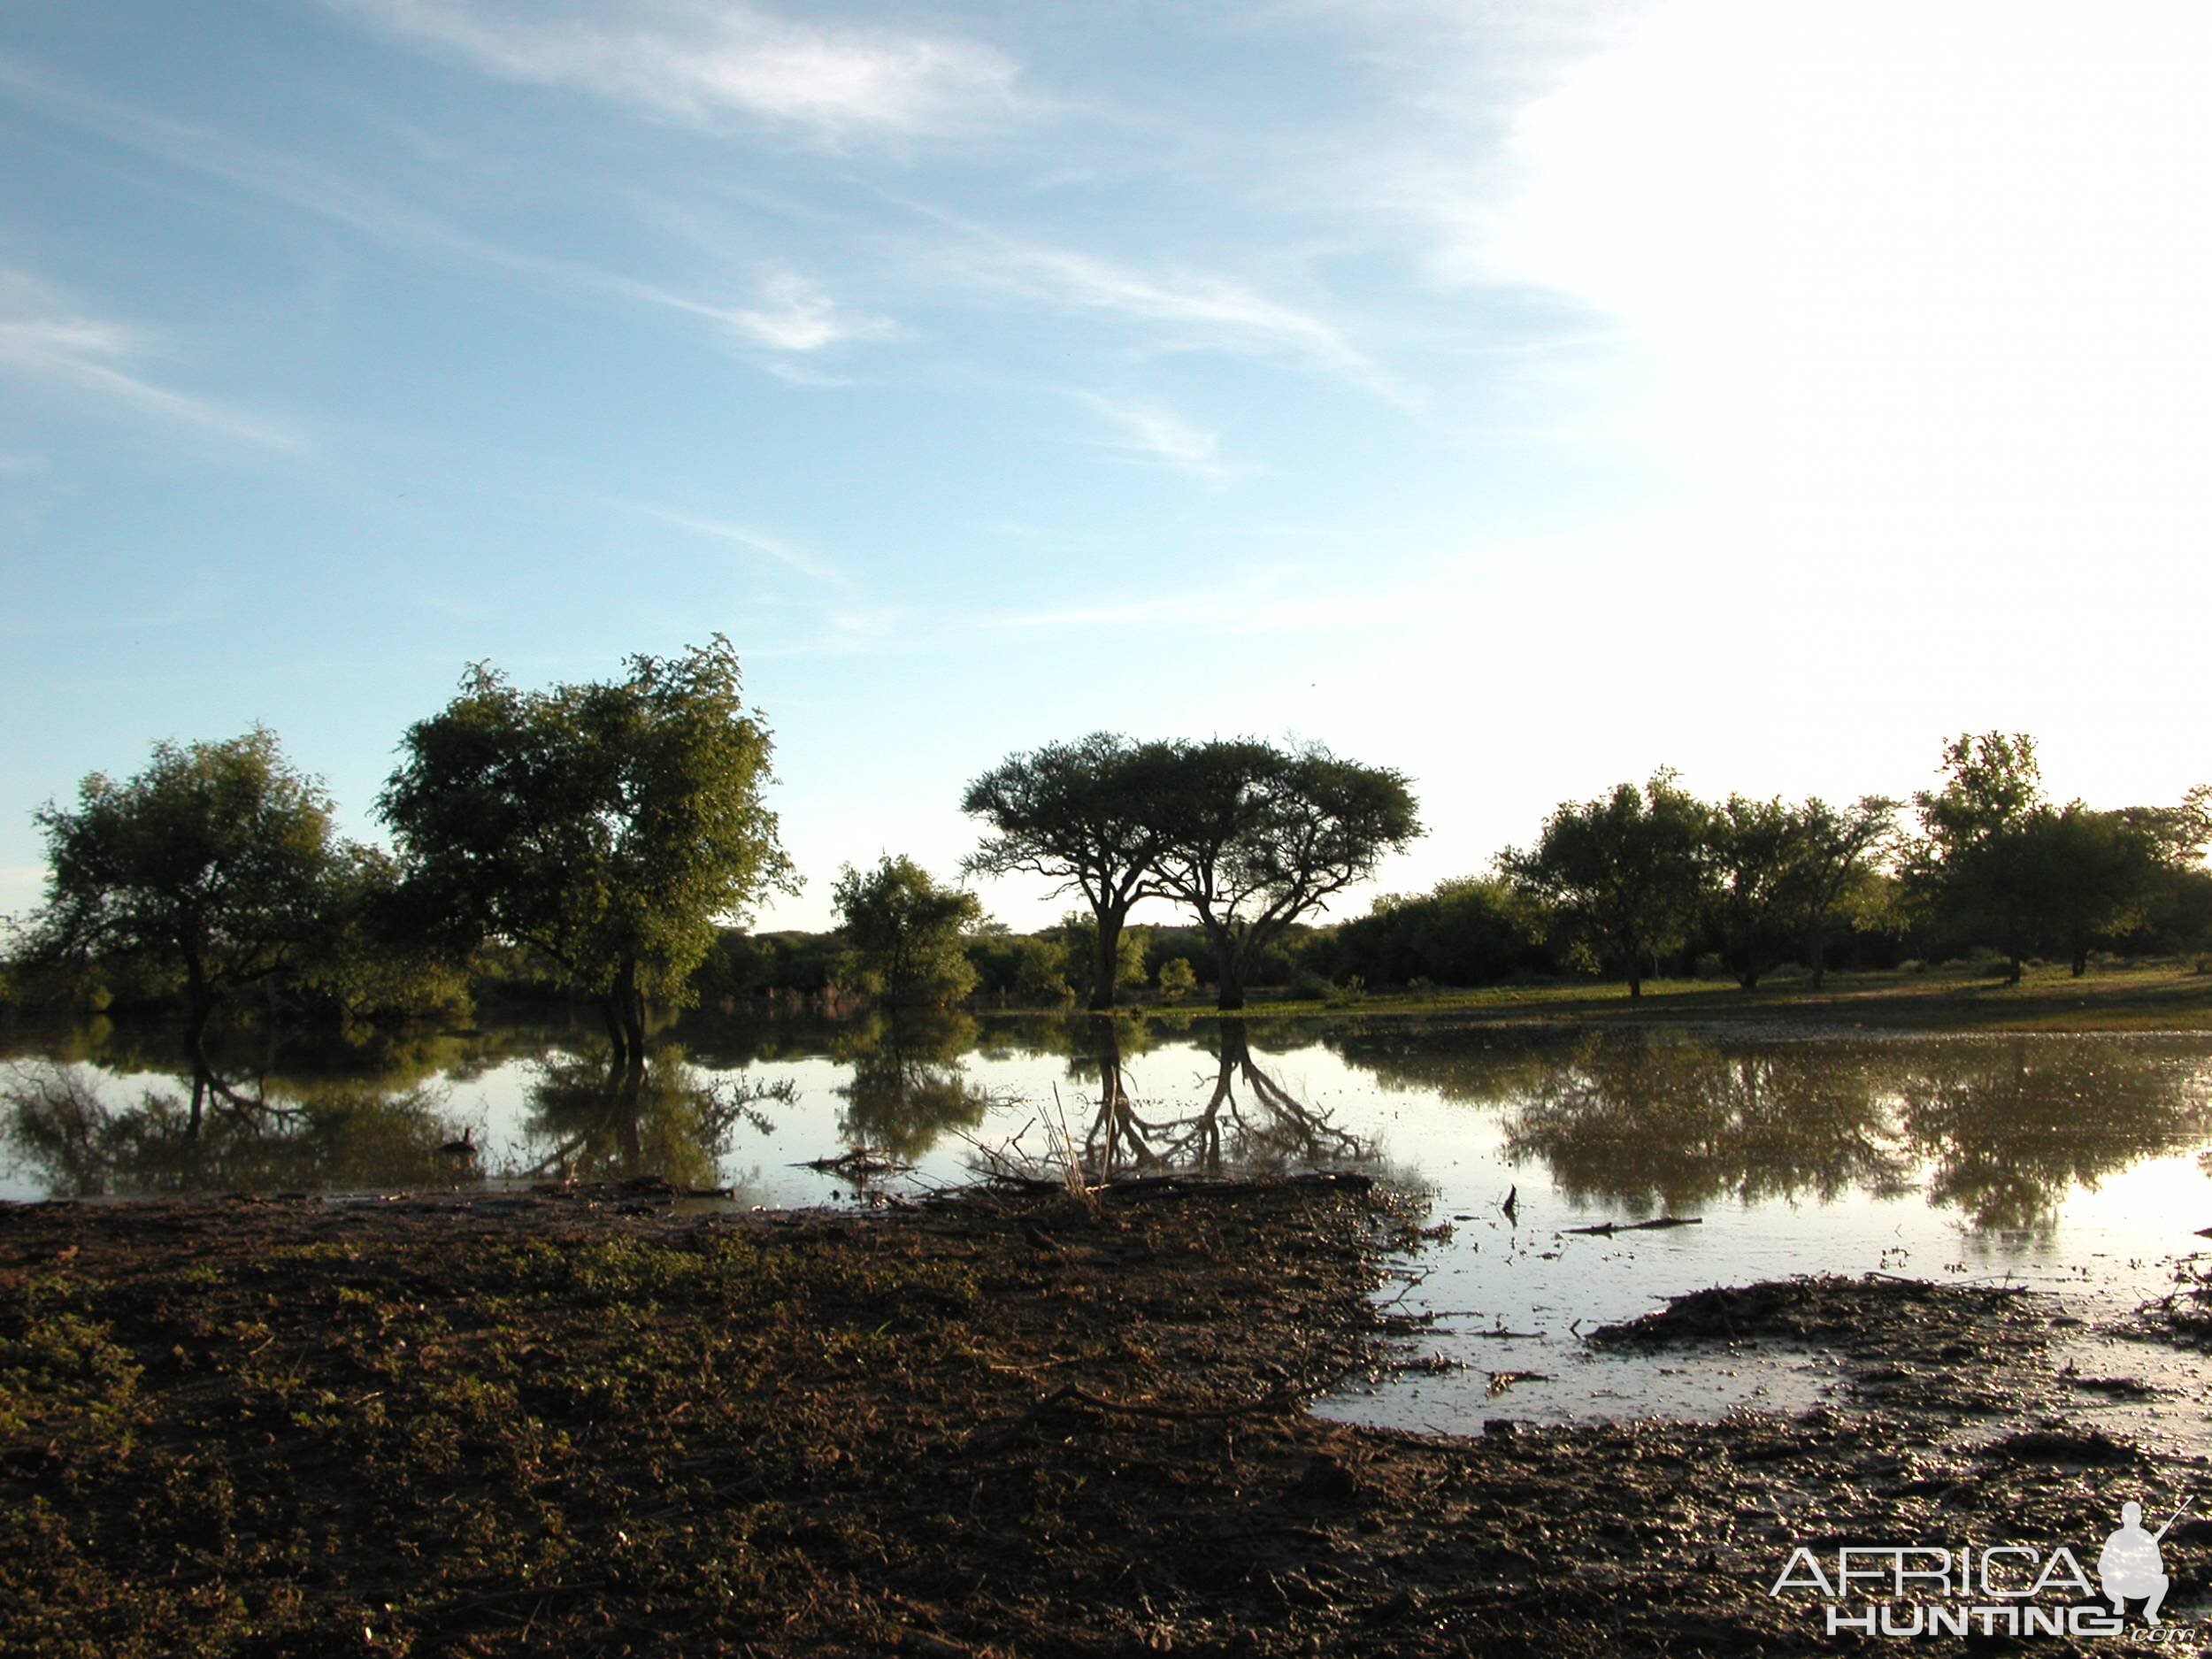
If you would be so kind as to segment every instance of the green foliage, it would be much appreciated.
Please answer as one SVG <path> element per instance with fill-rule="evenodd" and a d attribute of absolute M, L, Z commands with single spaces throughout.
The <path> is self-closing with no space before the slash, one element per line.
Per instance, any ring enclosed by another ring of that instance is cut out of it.
<path fill-rule="evenodd" d="M 1188 960 L 1175 956 L 1163 963 L 1158 972 L 1156 982 L 1162 996 L 1171 1002 L 1179 1002 L 1194 993 L 1198 983 L 1195 972 Z"/>
<path fill-rule="evenodd" d="M 1614 956 L 1626 972 L 1632 995 L 1640 995 L 1643 979 L 1659 955 L 1680 947 L 1709 888 L 1709 809 L 1677 786 L 1671 771 L 1661 770 L 1642 787 L 1623 782 L 1609 795 L 1582 803 L 1563 803 L 1547 820 L 1533 849 L 1509 849 L 1499 858 L 1500 870 L 1532 897 L 1549 908 L 1574 937 Z"/>
<path fill-rule="evenodd" d="M 1013 969 L 1010 988 L 1017 1000 L 1025 1004 L 1059 1004 L 1073 1000 L 1078 994 L 1069 977 L 1068 968 L 1079 962 L 1087 970 L 1090 962 L 1087 951 L 1079 957 L 1062 943 L 1045 938 L 1024 937 L 1012 940 Z M 1141 940 L 1133 934 L 1125 936 L 1137 945 L 1141 969 Z"/>
<path fill-rule="evenodd" d="M 1866 797 L 1840 813 L 1816 797 L 1798 806 L 1733 795 L 1710 816 L 1709 852 L 1714 885 L 1712 906 L 1723 960 L 1747 989 L 1793 952 L 1801 952 L 1820 979 L 1830 934 L 1850 916 L 1866 914 L 1875 896 L 1873 864 L 1891 836 L 1896 803 L 1880 797 Z"/>
<path fill-rule="evenodd" d="M 977 973 L 963 949 L 964 933 L 981 919 L 981 904 L 972 893 L 942 887 L 908 857 L 886 854 L 873 870 L 864 872 L 849 864 L 842 867 L 833 896 L 841 918 L 841 931 L 857 955 L 864 988 L 889 1006 L 941 1006 L 964 997 L 977 983 Z"/>
<path fill-rule="evenodd" d="M 1241 1007 L 1245 986 L 1261 953 L 1304 914 L 1324 908 L 1330 897 L 1371 875 L 1383 856 L 1401 849 L 1422 833 L 1408 780 L 1397 772 L 1346 761 L 1317 746 L 1287 752 L 1248 739 L 1171 745 L 1158 763 L 1156 805 L 1159 834 L 1155 869 L 1159 889 L 1193 909 L 1213 949 L 1221 1008 Z"/>
<path fill-rule="evenodd" d="M 273 732 L 260 727 L 228 741 L 157 745 L 148 768 L 121 783 L 96 772 L 83 780 L 74 810 L 50 803 L 34 816 L 46 841 L 50 870 L 45 903 L 18 943 L 19 961 L 85 973 L 105 962 L 174 975 L 187 991 L 196 1035 L 216 1004 L 234 991 L 289 972 L 318 939 L 354 852 L 332 835 L 330 801 L 319 785 L 289 765 Z"/>
<path fill-rule="evenodd" d="M 1379 896 L 1368 915 L 1344 922 L 1336 930 L 1332 954 L 1339 972 L 1377 985 L 1408 985 L 1417 979 L 1454 987 L 1490 984 L 1522 973 L 1540 972 L 1550 965 L 1540 942 L 1546 922 L 1540 909 L 1511 884 L 1499 878 L 1462 878 L 1441 882 L 1426 895 Z"/>
<path fill-rule="evenodd" d="M 1160 836 L 1160 805 L 1172 751 L 1165 744 L 1137 744 L 1118 734 L 1097 733 L 1072 744 L 1056 744 L 1010 757 L 969 785 L 962 802 L 964 812 L 984 820 L 992 833 L 963 864 L 964 872 L 995 876 L 1027 872 L 1055 880 L 1054 895 L 1079 890 L 1092 911 L 1093 963 L 1070 972 L 1073 982 L 1089 987 L 1091 1007 L 1110 1008 L 1123 978 L 1106 965 L 1110 956 L 1118 962 L 1122 932 L 1132 906 L 1157 890 L 1153 869 Z"/>
<path fill-rule="evenodd" d="M 1048 936 L 1056 943 L 1062 954 L 1062 971 L 1075 995 L 1085 999 L 1092 1008 L 1110 1006 L 1115 998 L 1101 999 L 1097 980 L 1102 960 L 1099 924 L 1094 917 L 1072 911 L 1064 916 L 1056 928 L 1048 931 Z M 1116 937 L 1114 985 L 1117 990 L 1141 986 L 1147 981 L 1146 956 L 1151 931 L 1138 927 L 1120 929 Z"/>
<path fill-rule="evenodd" d="M 472 665 L 447 709 L 410 728 L 378 809 L 398 839 L 409 876 L 428 913 L 449 918 L 461 941 L 493 936 L 532 946 L 558 965 L 569 989 L 603 1000 L 633 1049 L 642 1041 L 646 997 L 679 999 L 714 940 L 717 921 L 739 916 L 772 889 L 795 887 L 763 792 L 770 780 L 771 734 L 757 716 L 743 709 L 734 648 L 721 635 L 677 658 L 632 657 L 626 679 L 520 692 L 488 664 Z"/>

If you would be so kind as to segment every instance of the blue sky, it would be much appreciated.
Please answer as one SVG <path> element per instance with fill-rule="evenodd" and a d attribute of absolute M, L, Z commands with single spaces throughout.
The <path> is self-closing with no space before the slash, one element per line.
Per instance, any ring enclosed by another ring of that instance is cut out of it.
<path fill-rule="evenodd" d="M 616 675 L 622 657 L 728 634 L 779 741 L 778 810 L 808 888 L 764 920 L 825 926 L 836 866 L 897 849 L 949 873 L 972 841 L 960 787 L 1009 751 L 1093 730 L 1310 738 L 1414 775 L 1431 834 L 1381 878 L 1399 890 L 1481 868 L 1557 803 L 1670 764 L 1704 793 L 1906 793 L 1926 783 L 1946 733 L 2000 727 L 2037 733 L 2053 789 L 2105 805 L 2171 800 L 2212 774 L 2205 710 L 2212 436 L 2212 13 L 2188 6 L 1422 3 L 772 7 L 688 0 L 234 0 L 206 6 L 25 0 L 0 13 L 0 911 L 36 902 L 41 847 L 29 812 L 92 771 L 134 772 L 152 744 L 272 726 L 361 833 L 399 733 L 484 657 L 526 684 Z M 1058 910 L 1016 881 L 985 894 L 1018 926 Z"/>

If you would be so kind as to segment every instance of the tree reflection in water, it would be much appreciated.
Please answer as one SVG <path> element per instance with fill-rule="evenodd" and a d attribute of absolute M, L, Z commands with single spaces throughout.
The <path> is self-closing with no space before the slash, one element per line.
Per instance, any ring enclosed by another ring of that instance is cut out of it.
<path fill-rule="evenodd" d="M 770 1103 L 789 1103 L 796 1095 L 791 1083 L 704 1078 L 687 1064 L 681 1047 L 664 1042 L 645 1064 L 565 1049 L 546 1054 L 526 1095 L 524 1175 L 602 1179 L 657 1176 L 680 1187 L 706 1188 L 720 1185 L 720 1169 L 741 1126 L 765 1133 L 773 1126 L 764 1108 Z"/>
<path fill-rule="evenodd" d="M 833 1045 L 833 1056 L 851 1064 L 852 1076 L 838 1091 L 846 1102 L 839 1116 L 839 1132 L 849 1146 L 900 1164 L 915 1162 L 947 1133 L 975 1128 L 1000 1098 L 967 1078 L 960 1063 L 977 1041 L 978 1024 L 964 1014 L 938 1010 L 910 1010 L 895 1015 L 865 1015 L 841 1032 Z"/>
<path fill-rule="evenodd" d="M 2056 1041 L 2024 1037 L 1945 1045 L 1897 1084 L 1897 1110 L 1907 1144 L 1929 1163 L 1928 1194 L 1932 1202 L 1957 1206 L 1982 1230 L 2050 1229 L 2059 1201 L 2075 1186 L 2087 1187 L 2147 1156 L 2184 1148 L 2212 1132 L 2212 1108 L 2201 1071 L 2134 1044 L 2088 1036 Z"/>
<path fill-rule="evenodd" d="M 1871 1063 L 1827 1044 L 1734 1053 L 1694 1041 L 1639 1035 L 1588 1037 L 1529 1079 L 1506 1125 L 1506 1152 L 1511 1159 L 1541 1158 L 1562 1194 L 1579 1203 L 1603 1202 L 1641 1215 L 1677 1212 L 1724 1195 L 1744 1203 L 1810 1197 L 1827 1202 L 1855 1188 L 1889 1197 L 1909 1190 L 1913 1171 Z"/>
<path fill-rule="evenodd" d="M 13 1063 L 0 1078 L 0 1102 L 5 1103 L 5 1137 L 14 1162 L 33 1171 L 53 1196 L 167 1195 L 212 1191 L 313 1191 L 440 1184 L 454 1178 L 455 1167 L 436 1150 L 453 1133 L 439 1113 L 442 1094 L 420 1084 L 389 1093 L 373 1085 L 326 1085 L 290 1096 L 235 1105 L 218 1096 L 213 1109 L 179 1089 L 150 1088 L 119 1104 L 104 1096 L 91 1071 L 78 1064 Z"/>
<path fill-rule="evenodd" d="M 1100 1181 L 1127 1169 L 1267 1171 L 1357 1162 L 1371 1152 L 1361 1138 L 1336 1125 L 1327 1114 L 1301 1100 L 1254 1057 L 1245 1020 L 1217 1020 L 1217 1069 L 1209 1097 L 1196 1111 L 1147 1117 L 1138 1112 L 1125 1065 L 1127 1034 L 1119 1020 L 1101 1017 L 1091 1021 L 1098 1090 L 1095 1110 L 1080 1144 L 1087 1178 Z"/>
<path fill-rule="evenodd" d="M 1686 1037 L 1640 1033 L 1592 1035 L 1569 1046 L 1503 1050 L 1473 1064 L 1463 1050 L 1434 1055 L 1379 1043 L 1348 1047 L 1348 1057 L 1388 1080 L 1410 1081 L 1506 1109 L 1504 1150 L 1511 1160 L 1540 1159 L 1563 1197 L 1642 1215 L 1686 1211 L 1709 1202 L 1833 1201 L 1852 1190 L 1892 1198 L 1919 1188 L 1934 1205 L 1958 1209 L 1976 1230 L 2049 1228 L 2064 1197 L 2147 1156 L 2186 1148 L 2212 1132 L 2201 1060 L 2125 1039 L 2016 1037 L 1963 1041 L 1829 1041 L 1724 1047 Z"/>

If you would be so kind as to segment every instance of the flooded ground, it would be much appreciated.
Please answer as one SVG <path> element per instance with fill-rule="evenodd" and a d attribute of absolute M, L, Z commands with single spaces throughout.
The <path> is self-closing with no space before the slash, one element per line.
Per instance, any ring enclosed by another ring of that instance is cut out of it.
<path fill-rule="evenodd" d="M 1818 1274 L 1889 1276 L 2047 1293 L 2078 1374 L 2138 1385 L 2085 1397 L 2083 1407 L 2170 1444 L 2202 1446 L 2210 1419 L 2196 1366 L 2100 1329 L 2170 1286 L 2212 1224 L 2212 1038 L 2153 1035 L 1763 1038 L 1632 1028 L 1548 1041 L 1437 1018 L 1268 1021 L 865 1020 L 836 1026 L 695 1025 L 643 1079 L 607 1077 L 588 1029 L 454 1033 L 398 1048 L 235 1056 L 231 1082 L 282 1109 L 275 1117 L 207 1101 L 200 1134 L 187 1136 L 191 1080 L 165 1069 L 158 1044 L 88 1031 L 18 1040 L 3 1196 L 503 1187 L 654 1174 L 739 1207 L 857 1206 L 962 1184 L 997 1167 L 1049 1172 L 1062 1127 L 1097 1172 L 1184 1165 L 1365 1168 L 1428 1191 L 1432 1239 L 1380 1294 L 1408 1340 L 1402 1353 L 1322 1408 L 1351 1423 L 1471 1432 L 1493 1417 L 1560 1422 L 1653 1413 L 1707 1417 L 1742 1406 L 1798 1411 L 1832 1395 L 1842 1361 L 1816 1340 L 1656 1354 L 1592 1348 L 1585 1335 L 1697 1289 Z"/>

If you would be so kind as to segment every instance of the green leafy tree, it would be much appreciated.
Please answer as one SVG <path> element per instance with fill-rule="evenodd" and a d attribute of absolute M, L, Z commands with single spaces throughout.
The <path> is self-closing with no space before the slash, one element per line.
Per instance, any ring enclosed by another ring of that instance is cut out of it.
<path fill-rule="evenodd" d="M 1355 974 L 1371 985 L 1406 985 L 1418 979 L 1454 987 L 1494 983 L 1520 972 L 1541 971 L 1548 965 L 1541 944 L 1545 918 L 1527 896 L 1502 878 L 1463 877 L 1443 880 L 1425 895 L 1378 896 L 1367 915 L 1348 920 L 1337 928 L 1331 953 L 1333 972 L 1347 978 Z"/>
<path fill-rule="evenodd" d="M 942 1006 L 964 998 L 977 984 L 977 973 L 964 948 L 964 933 L 982 919 L 980 901 L 972 893 L 942 886 L 905 856 L 885 855 L 874 869 L 864 872 L 843 865 L 833 895 L 843 934 L 856 955 L 864 988 L 890 1007 Z"/>
<path fill-rule="evenodd" d="M 1061 948 L 1064 973 L 1075 991 L 1094 1010 L 1111 1005 L 1112 998 L 1102 1002 L 1094 982 L 1102 965 L 1098 925 L 1094 916 L 1070 911 L 1048 934 Z M 1142 986 L 1147 980 L 1146 956 L 1150 937 L 1148 928 L 1126 926 L 1118 935 L 1114 963 L 1115 991 Z"/>
<path fill-rule="evenodd" d="M 1709 853 L 1714 886 L 1712 905 L 1724 962 L 1747 990 L 1770 968 L 1799 951 L 1814 969 L 1816 986 L 1824 979 L 1825 948 L 1835 926 L 1868 900 L 1874 860 L 1892 833 L 1895 803 L 1870 795 L 1840 813 L 1816 797 L 1799 806 L 1733 795 L 1710 816 Z"/>
<path fill-rule="evenodd" d="M 293 972 L 319 940 L 350 852 L 332 833 L 330 800 L 320 785 L 288 763 L 273 732 L 260 727 L 227 741 L 157 745 L 148 768 L 125 781 L 97 773 L 84 778 L 73 809 L 49 803 L 34 815 L 47 843 L 47 898 L 17 941 L 17 956 L 26 963 L 85 968 L 108 958 L 150 964 L 181 984 L 195 1064 L 209 1076 L 204 1038 L 210 1018 L 227 997 Z M 192 1122 L 197 1125 L 201 1095 L 196 1090 Z"/>
<path fill-rule="evenodd" d="M 1053 894 L 1080 891 L 1095 920 L 1094 964 L 1086 974 L 1093 1009 L 1112 1008 L 1119 984 L 1120 939 L 1133 907 L 1156 891 L 1153 868 L 1161 831 L 1156 806 L 1171 752 L 1164 744 L 1138 744 L 1118 734 L 1096 733 L 1076 742 L 1051 745 L 1010 757 L 969 785 L 962 802 L 963 811 L 983 820 L 992 833 L 963 864 L 964 872 L 996 877 L 1023 872 L 1057 882 Z"/>
<path fill-rule="evenodd" d="M 1176 1002 L 1194 993 L 1198 986 L 1195 972 L 1187 959 L 1179 956 L 1171 958 L 1162 964 L 1157 975 L 1157 986 L 1163 998 L 1171 1002 Z"/>
<path fill-rule="evenodd" d="M 1579 940 L 1623 963 L 1632 997 L 1640 996 L 1643 979 L 1661 953 L 1678 948 L 1709 889 L 1709 809 L 1677 786 L 1672 772 L 1662 769 L 1641 787 L 1623 782 L 1608 795 L 1584 803 L 1564 803 L 1548 818 L 1534 847 L 1525 850 L 1509 849 L 1498 858 L 1501 871 L 1552 911 Z"/>
<path fill-rule="evenodd" d="M 1796 810 L 1799 839 L 1790 876 L 1782 894 L 1785 918 L 1812 972 L 1816 989 L 1824 983 L 1827 947 L 1839 926 L 1878 916 L 1885 907 L 1886 887 L 1881 866 L 1895 844 L 1897 802 L 1871 795 L 1844 809 L 1834 809 L 1816 796 Z"/>
<path fill-rule="evenodd" d="M 1010 987 L 1018 1002 L 1031 1005 L 1051 1005 L 1070 1002 L 1076 994 L 1068 979 L 1069 950 L 1057 941 L 1047 937 L 1022 936 L 1009 941 L 1012 962 Z"/>
<path fill-rule="evenodd" d="M 487 664 L 472 665 L 447 709 L 410 728 L 380 803 L 420 901 L 465 943 L 487 936 L 531 947 L 556 964 L 566 987 L 601 1003 L 618 1059 L 641 1066 L 649 1001 L 681 1001 L 722 920 L 738 918 L 771 890 L 796 887 L 762 792 L 771 780 L 772 736 L 757 715 L 742 707 L 735 649 L 721 636 L 678 657 L 631 657 L 626 679 L 522 692 Z"/>
<path fill-rule="evenodd" d="M 1915 794 L 1923 833 L 1907 850 L 1903 872 L 1915 907 L 1955 934 L 1993 944 L 2007 957 L 2008 982 L 2016 983 L 2036 936 L 2042 889 L 2048 877 L 2050 852 L 2043 823 L 2051 810 L 2043 794 L 2033 739 L 2024 733 L 1963 734 L 1944 747 L 1942 788 Z"/>
<path fill-rule="evenodd" d="M 2068 957 L 2074 977 L 2083 976 L 2094 939 L 2130 930 L 2142 922 L 2175 863 L 2176 852 L 2156 812 L 2093 810 L 2078 801 L 2062 809 L 2039 810 L 2028 821 L 2024 860 L 2034 893 L 2034 912 L 2042 936 Z"/>
<path fill-rule="evenodd" d="M 1778 797 L 1761 802 L 1733 794 L 1709 818 L 1709 855 L 1713 882 L 1712 906 L 1724 962 L 1746 991 L 1755 987 L 1763 974 L 1782 957 L 1791 941 L 1784 898 L 1795 870 L 1801 838 L 1795 815 Z"/>
<path fill-rule="evenodd" d="M 1343 760 L 1317 746 L 1287 752 L 1250 739 L 1176 744 L 1161 757 L 1152 812 L 1157 838 L 1152 870 L 1160 892 L 1192 908 L 1214 952 L 1218 1007 L 1241 1009 L 1248 971 L 1300 917 L 1325 908 L 1330 897 L 1371 875 L 1384 855 L 1402 849 L 1422 832 L 1408 780 L 1394 771 Z"/>

